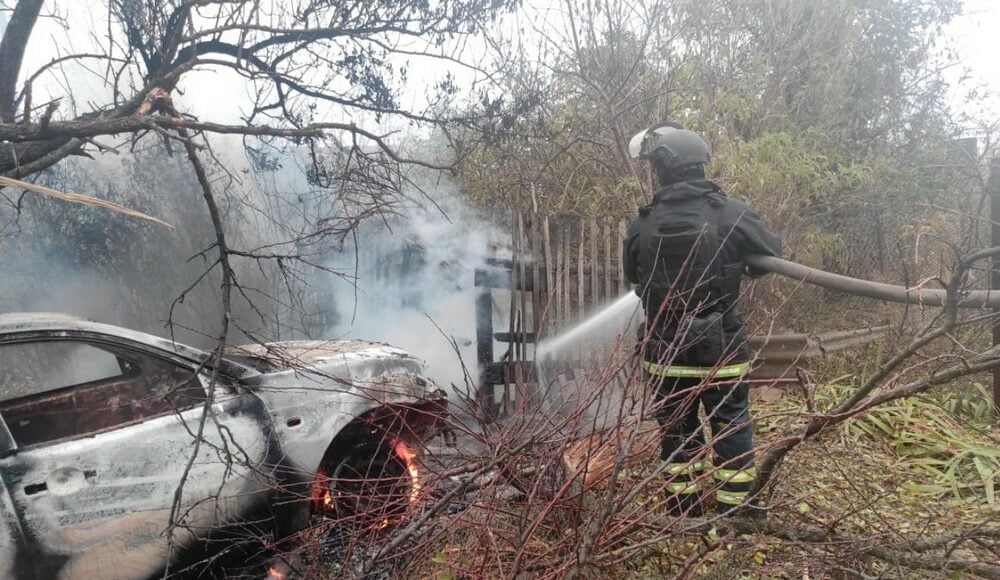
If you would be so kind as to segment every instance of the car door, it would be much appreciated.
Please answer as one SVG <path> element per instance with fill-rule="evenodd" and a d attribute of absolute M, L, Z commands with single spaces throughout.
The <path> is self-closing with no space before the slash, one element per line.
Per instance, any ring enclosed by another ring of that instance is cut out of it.
<path fill-rule="evenodd" d="M 27 556 L 25 545 L 17 515 L 8 488 L 4 471 L 0 468 L 0 578 L 30 578 L 33 574 L 30 561 Z M 7 457 L 16 450 L 16 446 L 1 416 L 0 417 L 0 458 Z"/>
<path fill-rule="evenodd" d="M 237 519 L 270 483 L 257 467 L 265 462 L 269 446 L 258 403 L 220 381 L 206 416 L 206 378 L 174 362 L 118 346 L 74 340 L 0 344 L 0 363 L 7 364 L 7 394 L 20 395 L 0 402 L 0 410 L 18 450 L 0 461 L 0 465 L 35 564 L 35 575 L 42 578 L 142 578 L 158 572 L 167 561 L 193 540 L 194 534 Z"/>

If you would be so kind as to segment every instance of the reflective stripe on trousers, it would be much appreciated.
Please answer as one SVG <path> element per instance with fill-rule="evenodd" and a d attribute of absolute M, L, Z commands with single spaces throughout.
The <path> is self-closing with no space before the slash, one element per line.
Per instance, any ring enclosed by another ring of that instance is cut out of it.
<path fill-rule="evenodd" d="M 715 480 L 720 483 L 720 487 L 716 490 L 716 501 L 720 504 L 731 506 L 737 506 L 745 503 L 756 478 L 756 469 L 751 466 L 741 469 L 717 469 L 714 473 Z"/>
<path fill-rule="evenodd" d="M 746 502 L 747 496 L 749 492 L 731 492 L 720 489 L 716 491 L 716 499 L 717 503 L 729 506 L 738 506 Z"/>
<path fill-rule="evenodd" d="M 662 377 L 683 378 L 702 378 L 706 377 L 723 378 L 741 378 L 750 371 L 750 361 L 730 365 L 706 367 L 679 365 L 663 365 L 643 360 L 643 367 L 649 374 Z"/>
<path fill-rule="evenodd" d="M 685 495 L 693 494 L 701 492 L 703 488 L 703 484 L 701 480 L 705 470 L 708 466 L 708 462 L 701 460 L 689 462 L 672 462 L 667 464 L 667 494 Z"/>

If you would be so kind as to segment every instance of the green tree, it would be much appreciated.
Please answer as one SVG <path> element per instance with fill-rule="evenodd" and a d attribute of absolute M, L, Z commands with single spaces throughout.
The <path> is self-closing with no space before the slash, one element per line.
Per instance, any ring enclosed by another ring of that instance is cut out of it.
<path fill-rule="evenodd" d="M 715 150 L 710 173 L 734 195 L 751 200 L 782 233 L 797 256 L 813 263 L 828 262 L 860 275 L 886 275 L 894 240 L 934 205 L 955 205 L 969 201 L 955 190 L 956 173 L 940 167 L 960 129 L 951 119 L 941 73 L 943 54 L 935 48 L 943 28 L 961 8 L 956 0 L 860 1 L 688 0 L 651 5 L 623 0 L 606 4 L 566 1 L 560 28 L 541 34 L 537 51 L 523 51 L 507 78 L 497 117 L 514 116 L 502 136 L 484 145 L 463 169 L 472 196 L 484 203 L 527 206 L 532 188 L 543 211 L 629 217 L 650 187 L 641 167 L 632 166 L 623 149 L 630 134 L 668 117 L 704 134 Z M 525 99 L 533 103 L 530 114 L 514 114 Z"/>

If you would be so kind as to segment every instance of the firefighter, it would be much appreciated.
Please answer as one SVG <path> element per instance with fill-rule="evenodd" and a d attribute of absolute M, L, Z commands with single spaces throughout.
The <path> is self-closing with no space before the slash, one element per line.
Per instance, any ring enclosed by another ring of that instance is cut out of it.
<path fill-rule="evenodd" d="M 627 232 L 623 250 L 624 273 L 643 303 L 646 319 L 639 347 L 645 375 L 651 385 L 661 436 L 661 457 L 666 463 L 668 509 L 675 515 L 700 516 L 706 497 L 714 489 L 716 508 L 723 515 L 737 510 L 748 515 L 759 515 L 747 498 L 755 479 L 751 421 L 749 412 L 747 375 L 751 356 L 737 304 L 742 275 L 760 276 L 766 273 L 747 266 L 742 259 L 749 254 L 780 255 L 781 242 L 745 203 L 731 198 L 704 175 L 710 156 L 709 146 L 698 134 L 671 123 L 664 123 L 638 133 L 628 146 L 633 158 L 649 160 L 659 186 L 650 204 L 642 208 Z M 712 431 L 712 455 L 708 456 L 698 404 L 703 406 Z"/>

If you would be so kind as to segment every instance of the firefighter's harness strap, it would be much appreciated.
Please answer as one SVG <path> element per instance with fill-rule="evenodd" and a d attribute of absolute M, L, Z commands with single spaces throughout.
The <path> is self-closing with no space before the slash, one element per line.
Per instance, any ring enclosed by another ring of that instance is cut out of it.
<path fill-rule="evenodd" d="M 724 378 L 741 378 L 749 372 L 751 365 L 749 361 L 730 365 L 709 367 L 674 365 L 662 365 L 647 361 L 643 361 L 643 365 L 646 371 L 652 375 L 664 377 L 683 378 L 701 378 L 705 377 Z"/>

